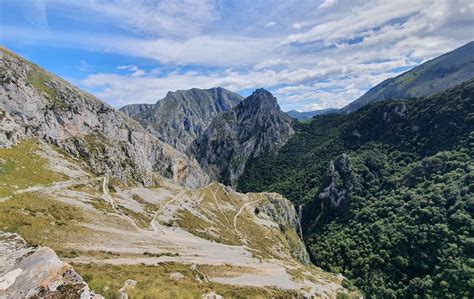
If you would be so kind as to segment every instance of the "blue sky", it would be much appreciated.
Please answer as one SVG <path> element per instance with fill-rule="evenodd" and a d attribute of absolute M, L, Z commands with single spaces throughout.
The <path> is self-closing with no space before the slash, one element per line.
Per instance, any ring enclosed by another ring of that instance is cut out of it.
<path fill-rule="evenodd" d="M 474 36 L 474 3 L 470 0 L 414 0 L 408 1 L 316 0 L 312 1 L 246 0 L 160 0 L 0 0 L 0 40 L 1 44 L 117 107 L 132 103 L 154 103 L 171 90 L 220 86 L 245 95 L 262 86 L 275 94 L 283 110 L 297 109 L 301 111 L 343 106 L 354 100 L 378 82 L 398 74 L 418 64 L 469 42 Z"/>

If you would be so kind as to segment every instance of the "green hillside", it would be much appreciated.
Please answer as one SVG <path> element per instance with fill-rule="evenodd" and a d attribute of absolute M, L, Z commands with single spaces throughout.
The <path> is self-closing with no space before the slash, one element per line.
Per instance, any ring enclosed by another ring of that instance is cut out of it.
<path fill-rule="evenodd" d="M 353 112 L 370 103 L 385 100 L 401 99 L 412 97 L 428 96 L 453 87 L 460 83 L 474 78 L 474 42 L 470 42 L 465 45 L 426 62 L 396 77 L 387 79 L 373 87 L 366 93 L 358 99 L 341 109 L 340 112 L 345 114 Z"/>
<path fill-rule="evenodd" d="M 382 298 L 415 296 L 445 298 L 473 297 L 474 283 L 474 240 L 473 236 L 474 190 L 474 79 L 432 97 L 374 103 L 348 115 L 320 115 L 308 124 L 298 124 L 297 132 L 276 156 L 263 156 L 248 163 L 245 172 L 238 182 L 240 191 L 274 191 L 282 193 L 296 204 L 304 204 L 303 227 L 306 242 L 314 263 L 326 269 L 340 271 L 369 295 L 376 295 Z"/>

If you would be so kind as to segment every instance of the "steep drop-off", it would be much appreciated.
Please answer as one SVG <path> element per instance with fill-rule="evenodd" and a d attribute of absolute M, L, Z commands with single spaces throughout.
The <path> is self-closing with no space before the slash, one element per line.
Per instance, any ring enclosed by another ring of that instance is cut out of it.
<path fill-rule="evenodd" d="M 375 103 L 348 115 L 328 115 L 316 117 L 311 123 L 298 125 L 294 136 L 275 154 L 263 155 L 249 162 L 238 184 L 241 190 L 280 192 L 298 205 L 304 204 L 303 223 L 304 237 L 313 261 L 324 268 L 341 272 L 351 278 L 366 294 L 384 298 L 397 297 L 431 296 L 440 298 L 471 297 L 472 293 L 470 258 L 472 254 L 472 229 L 474 209 L 474 147 L 474 81 L 470 80 L 454 88 L 430 97 Z"/>

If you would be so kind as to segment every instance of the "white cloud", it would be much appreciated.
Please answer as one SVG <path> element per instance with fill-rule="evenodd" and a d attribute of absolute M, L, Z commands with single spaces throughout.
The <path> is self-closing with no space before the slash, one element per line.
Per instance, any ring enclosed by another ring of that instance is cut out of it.
<path fill-rule="evenodd" d="M 134 77 L 139 77 L 145 75 L 145 71 L 140 69 L 138 66 L 134 65 L 123 65 L 117 67 L 117 70 L 123 70 L 130 71 L 130 72 L 129 76 Z"/>
<path fill-rule="evenodd" d="M 208 0 L 153 1 L 149 0 L 84 1 L 44 0 L 43 7 L 53 7 L 63 13 L 62 18 L 73 18 L 75 22 L 85 22 L 89 25 L 115 24 L 114 30 L 103 33 L 51 28 L 47 31 L 34 28 L 3 24 L 0 39 L 12 41 L 21 40 L 26 44 L 38 44 L 116 54 L 131 58 L 127 63 L 133 64 L 95 74 L 88 74 L 80 84 L 116 106 L 132 102 L 155 102 L 169 90 L 221 86 L 237 91 L 263 87 L 274 91 L 282 105 L 288 109 L 304 109 L 340 107 L 357 98 L 369 88 L 384 79 L 398 74 L 397 70 L 408 68 L 462 45 L 472 39 L 474 4 L 468 0 L 427 0 L 405 1 L 364 0 L 336 1 L 263 0 L 258 2 L 243 0 L 232 4 Z M 145 71 L 134 64 L 153 65 Z"/>
<path fill-rule="evenodd" d="M 337 0 L 324 0 L 324 1 L 320 6 L 319 4 L 318 9 L 325 9 L 329 8 L 333 6 L 337 3 Z"/>
<path fill-rule="evenodd" d="M 84 60 L 81 60 L 78 66 L 76 66 L 76 68 L 83 72 L 89 72 L 93 71 L 95 67 L 92 65 L 91 65 Z"/>
<path fill-rule="evenodd" d="M 275 26 L 277 23 L 278 22 L 272 21 L 270 22 L 265 23 L 265 27 L 267 28 Z"/>

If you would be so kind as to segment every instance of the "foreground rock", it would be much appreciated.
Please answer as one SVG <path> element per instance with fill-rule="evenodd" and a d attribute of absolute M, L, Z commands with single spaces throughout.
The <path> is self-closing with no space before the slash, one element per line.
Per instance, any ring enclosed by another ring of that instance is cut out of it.
<path fill-rule="evenodd" d="M 88 285 L 84 281 L 74 270 L 71 266 L 61 261 L 52 249 L 45 247 L 32 247 L 27 245 L 25 241 L 17 234 L 0 232 L 0 298 L 78 298 L 85 299 L 94 298 L 98 299 L 103 297 L 90 292 Z"/>

